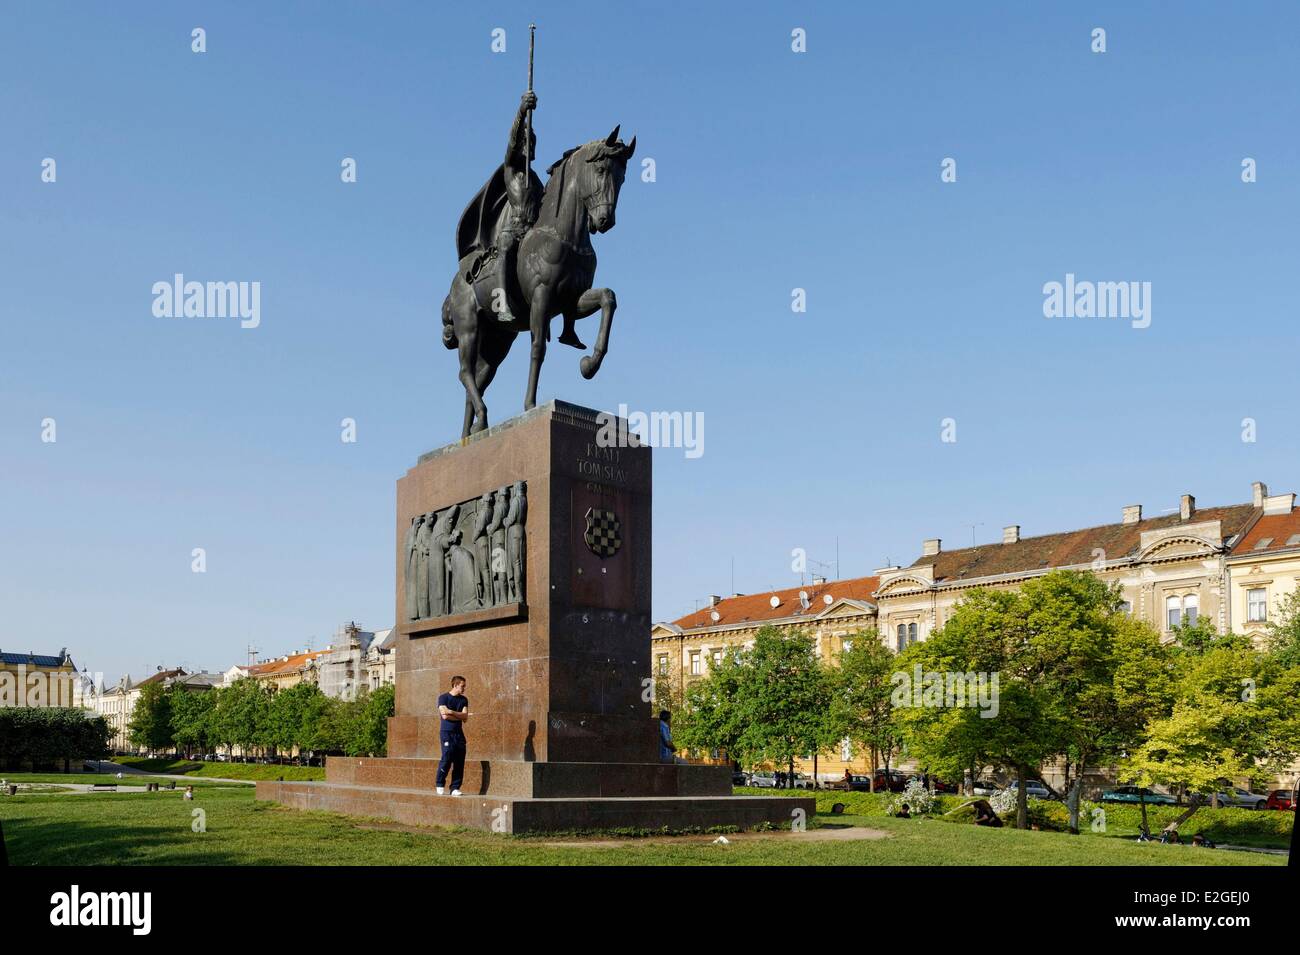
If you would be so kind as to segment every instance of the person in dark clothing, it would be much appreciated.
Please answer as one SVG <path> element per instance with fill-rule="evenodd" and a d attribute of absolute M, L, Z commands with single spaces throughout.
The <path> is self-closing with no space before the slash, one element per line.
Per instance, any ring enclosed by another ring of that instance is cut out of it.
<path fill-rule="evenodd" d="M 895 814 L 895 818 L 911 818 L 910 807 L 905 802 Z"/>
<path fill-rule="evenodd" d="M 667 710 L 661 710 L 659 714 L 660 745 L 659 746 L 661 762 L 672 763 L 677 761 L 676 753 L 677 749 L 672 741 L 671 732 L 671 713 Z"/>
<path fill-rule="evenodd" d="M 437 708 L 441 718 L 440 734 L 441 756 L 436 775 L 436 792 L 443 796 L 447 773 L 451 770 L 451 796 L 461 796 L 467 747 L 462 723 L 469 719 L 468 700 L 464 694 L 466 679 L 462 676 L 454 676 L 449 691 L 440 695 L 437 700 Z"/>
<path fill-rule="evenodd" d="M 1003 823 L 987 800 L 981 799 L 972 804 L 975 812 L 974 819 L 976 826 L 981 826 L 998 828 L 1003 827 Z"/>

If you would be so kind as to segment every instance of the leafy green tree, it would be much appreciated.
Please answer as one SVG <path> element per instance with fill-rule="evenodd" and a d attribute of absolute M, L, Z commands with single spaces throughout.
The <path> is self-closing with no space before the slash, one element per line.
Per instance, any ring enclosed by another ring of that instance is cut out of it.
<path fill-rule="evenodd" d="M 1277 612 L 1267 626 L 1266 641 L 1268 650 L 1278 664 L 1287 668 L 1300 667 L 1300 587 L 1281 599 Z"/>
<path fill-rule="evenodd" d="M 387 720 L 395 714 L 395 694 L 393 685 L 385 685 L 373 691 L 362 688 L 355 703 L 355 717 L 352 722 L 352 733 L 346 751 L 348 755 L 386 756 Z"/>
<path fill-rule="evenodd" d="M 1238 779 L 1263 780 L 1286 768 L 1300 753 L 1300 669 L 1280 665 L 1275 658 L 1254 649 L 1246 640 L 1219 639 L 1207 648 L 1179 654 L 1170 712 L 1149 722 L 1145 739 L 1121 764 L 1121 779 L 1143 786 L 1162 784 L 1189 795 L 1190 808 L 1166 828 L 1176 828 L 1198 810 L 1208 796 L 1217 802 L 1217 794 Z"/>
<path fill-rule="evenodd" d="M 687 685 L 681 706 L 675 709 L 668 706 L 656 707 L 673 711 L 673 736 L 675 745 L 686 751 L 705 752 L 716 749 L 748 766 L 752 764 L 740 747 L 740 736 L 745 724 L 738 701 L 743 674 L 742 669 L 743 650 L 724 654 L 720 662 L 711 666 L 707 676 Z"/>
<path fill-rule="evenodd" d="M 837 667 L 828 672 L 831 702 L 828 724 L 833 738 L 846 738 L 867 751 L 872 771 L 871 786 L 874 792 L 874 772 L 882 763 L 886 770 L 902 746 L 903 736 L 891 698 L 895 685 L 892 676 L 898 669 L 898 659 L 882 642 L 873 628 L 855 634 L 845 640 L 848 647 L 839 654 Z"/>
<path fill-rule="evenodd" d="M 272 697 L 266 712 L 266 721 L 263 733 L 266 744 L 277 752 L 289 752 L 296 746 L 303 748 L 303 742 L 311 733 L 306 724 L 314 700 L 322 695 L 318 686 L 312 682 L 303 681 L 278 692 Z"/>
<path fill-rule="evenodd" d="M 264 744 L 271 693 L 260 681 L 246 677 L 238 679 L 222 690 L 218 698 L 213 716 L 214 739 L 230 748 L 238 745 L 246 755 L 259 746 Z"/>
<path fill-rule="evenodd" d="M 215 688 L 208 690 L 188 690 L 180 686 L 169 687 L 172 738 L 177 746 L 182 749 L 187 758 L 194 752 L 207 753 L 212 737 L 211 723 L 219 690 Z"/>
<path fill-rule="evenodd" d="M 144 750 L 153 752 L 170 750 L 174 744 L 171 721 L 172 695 L 158 682 L 142 685 L 127 728 L 127 737 L 130 742 Z"/>

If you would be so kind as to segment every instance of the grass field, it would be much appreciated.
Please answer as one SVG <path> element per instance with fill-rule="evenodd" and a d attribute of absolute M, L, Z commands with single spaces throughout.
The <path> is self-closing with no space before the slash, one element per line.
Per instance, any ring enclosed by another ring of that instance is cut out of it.
<path fill-rule="evenodd" d="M 210 777 L 256 781 L 261 780 L 310 781 L 323 780 L 325 776 L 324 768 L 268 764 L 229 762 L 208 762 L 180 759 L 168 759 L 123 756 L 113 758 L 117 764 L 149 772 L 200 778 Z"/>
<path fill-rule="evenodd" d="M 77 784 L 116 783 L 122 786 L 144 786 L 150 782 L 158 782 L 165 786 L 169 780 L 152 780 L 147 776 L 135 774 L 126 774 L 119 780 L 115 774 L 103 773 L 14 773 L 0 773 L 0 777 L 9 783 L 30 784 Z M 216 781 L 197 779 L 192 780 L 176 780 L 176 784 L 182 791 L 186 785 L 204 786 L 220 785 Z"/>
<path fill-rule="evenodd" d="M 194 802 L 185 802 L 179 793 L 0 796 L 0 815 L 11 865 L 155 864 L 160 865 L 440 865 L 445 864 L 524 865 L 1281 865 L 1286 858 L 1261 854 L 1136 843 L 1128 840 L 1006 829 L 986 829 L 929 819 L 900 820 L 881 815 L 820 815 L 810 832 L 729 836 L 731 845 L 714 844 L 712 835 L 601 841 L 587 837 L 514 837 L 462 830 L 413 830 L 324 812 L 302 812 L 255 801 L 252 786 L 212 785 L 197 789 Z M 194 809 L 203 809 L 206 832 L 193 832 Z M 884 834 L 879 838 L 858 838 L 869 829 Z"/>

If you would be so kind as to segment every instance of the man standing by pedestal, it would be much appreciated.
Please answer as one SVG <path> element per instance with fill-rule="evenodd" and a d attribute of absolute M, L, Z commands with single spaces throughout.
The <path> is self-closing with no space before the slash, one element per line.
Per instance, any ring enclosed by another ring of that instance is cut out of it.
<path fill-rule="evenodd" d="M 453 796 L 460 796 L 466 757 L 466 740 L 462 725 L 469 717 L 467 698 L 464 694 L 466 679 L 462 676 L 454 676 L 449 690 L 438 697 L 437 706 L 441 719 L 440 735 L 441 756 L 436 776 L 437 794 L 444 795 L 444 786 L 449 767 L 452 775 L 451 788 Z"/>

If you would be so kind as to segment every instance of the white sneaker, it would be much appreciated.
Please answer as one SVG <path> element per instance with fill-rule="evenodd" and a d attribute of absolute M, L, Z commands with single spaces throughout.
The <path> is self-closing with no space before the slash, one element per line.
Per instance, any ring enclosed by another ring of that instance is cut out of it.
<path fill-rule="evenodd" d="M 443 786 L 439 786 L 435 788 L 438 795 L 444 795 L 445 791 Z"/>
<path fill-rule="evenodd" d="M 454 797 L 458 797 L 462 795 L 461 791 L 458 789 L 454 789 L 451 794 Z"/>

